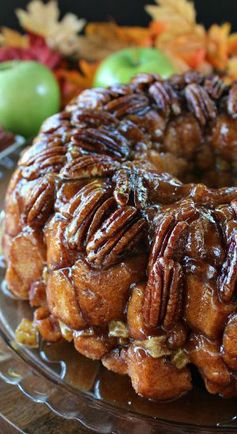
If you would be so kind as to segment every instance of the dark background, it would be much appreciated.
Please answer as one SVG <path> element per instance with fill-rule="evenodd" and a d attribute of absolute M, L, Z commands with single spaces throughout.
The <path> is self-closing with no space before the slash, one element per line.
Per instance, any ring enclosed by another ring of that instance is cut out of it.
<path fill-rule="evenodd" d="M 149 21 L 149 17 L 144 10 L 144 5 L 149 3 L 154 4 L 153 0 L 59 0 L 60 9 L 63 13 L 69 11 L 75 12 L 80 17 L 86 18 L 89 21 L 101 21 L 113 18 L 120 24 L 129 25 L 144 25 Z M 198 13 L 198 21 L 207 25 L 216 22 L 221 23 L 227 21 L 233 23 L 233 29 L 237 30 L 237 0 L 196 0 L 195 3 Z M 17 20 L 14 14 L 15 7 L 23 7 L 29 2 L 26 0 L 0 0 L 1 9 L 0 20 L 0 25 L 4 25 L 17 28 Z"/>

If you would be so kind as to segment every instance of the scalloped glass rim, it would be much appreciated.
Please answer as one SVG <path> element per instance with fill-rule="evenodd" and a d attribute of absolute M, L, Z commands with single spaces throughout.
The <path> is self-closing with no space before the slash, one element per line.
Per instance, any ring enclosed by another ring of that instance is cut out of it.
<path fill-rule="evenodd" d="M 100 399 L 91 393 L 76 389 L 63 380 L 65 372 L 65 362 L 45 359 L 39 350 L 32 350 L 16 344 L 14 340 L 14 330 L 20 315 L 29 315 L 31 309 L 25 302 L 19 301 L 8 292 L 3 284 L 0 296 L 0 378 L 6 382 L 15 385 L 27 396 L 34 401 L 46 404 L 55 413 L 65 418 L 78 420 L 88 428 L 104 434 L 112 433 L 121 434 L 127 433 L 132 434 L 150 434 L 159 432 L 159 434 L 186 433 L 201 433 L 205 434 L 219 432 L 236 433 L 237 427 L 233 425 L 235 419 L 230 423 L 223 424 L 219 427 L 215 426 L 199 425 L 155 418 L 119 407 Z M 1 205 L 3 201 L 3 197 L 5 192 L 7 180 L 14 165 L 19 151 L 19 145 L 12 150 L 12 160 L 14 164 L 7 164 L 0 160 L 0 170 L 4 173 L 1 181 L 2 187 L 0 193 Z M 3 282 L 4 270 L 2 266 L 0 278 Z M 58 365 L 55 370 L 50 369 L 50 364 Z"/>

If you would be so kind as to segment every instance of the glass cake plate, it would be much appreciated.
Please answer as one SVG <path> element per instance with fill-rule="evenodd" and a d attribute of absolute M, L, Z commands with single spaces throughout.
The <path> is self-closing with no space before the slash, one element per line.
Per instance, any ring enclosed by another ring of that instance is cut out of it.
<path fill-rule="evenodd" d="M 52 411 L 65 418 L 78 420 L 88 428 L 104 434 L 147 434 L 200 433 L 204 434 L 220 432 L 229 434 L 237 432 L 237 399 L 224 399 L 209 395 L 204 389 L 194 370 L 193 374 L 195 386 L 191 392 L 175 401 L 159 403 L 146 400 L 136 395 L 127 376 L 120 376 L 105 369 L 99 362 L 87 359 L 75 351 L 72 344 L 64 342 L 50 345 L 41 341 L 38 349 L 30 349 L 16 344 L 14 337 L 15 329 L 23 318 L 32 319 L 32 310 L 26 301 L 20 301 L 8 293 L 4 280 L 4 264 L 2 260 L 0 267 L 1 290 L 0 295 L 0 378 L 6 382 L 16 386 L 27 396 L 35 402 L 45 403 Z M 0 207 L 3 208 L 5 194 L 8 182 L 19 156 L 19 145 L 11 149 L 11 153 L 0 160 Z"/>

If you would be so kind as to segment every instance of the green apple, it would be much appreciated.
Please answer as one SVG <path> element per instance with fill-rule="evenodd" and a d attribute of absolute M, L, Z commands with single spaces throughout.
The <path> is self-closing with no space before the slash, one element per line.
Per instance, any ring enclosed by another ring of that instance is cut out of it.
<path fill-rule="evenodd" d="M 60 92 L 58 84 L 52 72 L 46 67 L 38 62 L 30 61 L 8 61 L 0 64 L 0 125 L 6 129 L 18 134 L 28 137 L 34 136 L 38 131 L 43 121 L 48 117 L 59 111 L 60 103 Z"/>
<path fill-rule="evenodd" d="M 175 69 L 168 57 L 159 50 L 154 48 L 128 48 L 114 53 L 105 59 L 100 65 L 96 73 L 94 84 L 95 87 L 104 87 L 120 83 L 124 84 L 129 82 L 134 75 L 141 73 L 157 73 L 163 78 L 167 78 L 175 73 Z"/>

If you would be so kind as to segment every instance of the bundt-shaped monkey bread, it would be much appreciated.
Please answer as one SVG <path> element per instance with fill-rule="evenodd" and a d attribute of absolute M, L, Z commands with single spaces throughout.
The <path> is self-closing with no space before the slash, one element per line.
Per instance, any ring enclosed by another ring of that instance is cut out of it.
<path fill-rule="evenodd" d="M 46 121 L 32 147 L 24 153 L 11 180 L 6 199 L 6 225 L 4 239 L 4 248 L 7 265 L 6 279 L 10 290 L 20 298 L 28 298 L 35 309 L 34 320 L 43 338 L 52 342 L 64 338 L 72 341 L 79 352 L 92 359 L 100 359 L 107 368 L 121 374 L 128 374 L 137 393 L 147 398 L 166 399 L 177 397 L 191 389 L 190 364 L 197 367 L 208 391 L 227 397 L 237 395 L 237 191 L 236 183 L 237 143 L 237 84 L 227 86 L 216 76 L 206 78 L 193 72 L 164 81 L 157 76 L 144 74 L 135 77 L 131 84 L 85 91 L 61 113 Z"/>

